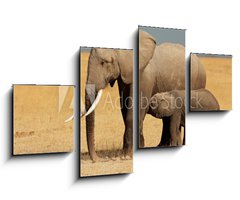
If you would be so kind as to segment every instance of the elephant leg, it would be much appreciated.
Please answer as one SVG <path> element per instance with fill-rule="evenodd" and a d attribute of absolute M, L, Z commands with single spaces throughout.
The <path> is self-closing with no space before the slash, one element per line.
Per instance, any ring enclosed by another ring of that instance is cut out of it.
<path fill-rule="evenodd" d="M 139 93 L 140 91 L 139 98 L 139 139 L 139 147 L 142 148 L 145 146 L 145 142 L 143 130 L 143 122 L 147 113 L 148 113 L 149 108 L 150 98 L 152 97 L 155 81 L 154 74 L 142 72 L 143 73 L 139 73 Z"/>
<path fill-rule="evenodd" d="M 140 93 L 139 106 L 140 106 L 139 111 L 139 148 L 144 148 L 145 144 L 145 141 L 143 131 L 143 122 L 147 113 L 149 108 L 149 104 L 151 96 L 151 92 L 149 89 L 147 92 L 143 90 L 142 91 L 141 95 Z"/>
<path fill-rule="evenodd" d="M 125 123 L 125 130 L 123 140 L 123 144 L 124 154 L 127 155 L 132 156 L 133 146 L 133 85 L 130 85 L 130 89 L 129 96 L 125 98 L 125 109 L 127 110 L 126 114 Z"/>
<path fill-rule="evenodd" d="M 161 141 L 160 142 L 158 146 L 170 146 L 171 139 L 170 130 L 170 118 L 168 117 L 166 117 L 162 119 L 163 126 L 162 131 Z"/>
<path fill-rule="evenodd" d="M 180 126 L 180 134 L 181 132 L 182 127 L 183 127 L 184 130 L 183 135 L 182 145 L 185 145 L 185 127 L 182 126 Z"/>
<path fill-rule="evenodd" d="M 126 119 L 128 110 L 127 105 L 127 97 L 129 97 L 130 91 L 130 87 L 129 85 L 125 85 L 120 77 L 117 81 L 118 81 L 119 90 L 120 102 L 121 111 L 125 127 L 126 125 Z"/>
<path fill-rule="evenodd" d="M 132 157 L 133 147 L 133 115 L 132 111 L 128 111 L 127 115 L 126 122 L 125 130 L 123 138 L 123 147 L 124 155 L 127 155 Z"/>
<path fill-rule="evenodd" d="M 144 148 L 145 144 L 145 142 L 143 132 L 143 123 L 146 113 L 145 109 L 140 109 L 139 124 L 139 148 Z"/>
<path fill-rule="evenodd" d="M 182 145 L 181 136 L 181 131 L 179 129 L 180 125 L 181 115 L 180 113 L 176 113 L 170 117 L 170 128 L 171 142 L 171 146 L 177 146 Z"/>
<path fill-rule="evenodd" d="M 118 80 L 119 91 L 120 101 L 121 111 L 125 127 L 125 129 L 123 139 L 123 150 L 125 155 L 130 155 L 132 154 L 133 138 L 132 140 L 133 134 L 133 120 L 132 96 L 132 89 L 130 92 L 130 88 L 132 88 L 132 85 L 125 85 L 120 77 Z"/>

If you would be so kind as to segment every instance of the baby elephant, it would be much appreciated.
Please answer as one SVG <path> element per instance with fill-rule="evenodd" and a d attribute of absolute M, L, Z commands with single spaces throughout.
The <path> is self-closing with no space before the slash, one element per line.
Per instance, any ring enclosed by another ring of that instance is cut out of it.
<path fill-rule="evenodd" d="M 185 127 L 185 91 L 183 90 L 173 90 L 173 91 L 155 94 L 150 100 L 149 113 L 153 116 L 157 118 L 163 119 L 164 121 L 169 123 L 169 129 L 171 141 L 170 142 L 171 146 L 175 146 L 182 145 L 181 136 L 181 127 Z"/>
<path fill-rule="evenodd" d="M 173 90 L 173 91 L 155 94 L 150 100 L 150 104 L 149 111 L 150 114 L 157 118 L 164 119 L 169 121 L 169 130 L 171 138 L 170 142 L 171 146 L 175 146 L 182 145 L 181 136 L 181 127 L 185 127 L 185 90 Z M 191 110 L 196 111 L 219 110 L 219 105 L 216 99 L 211 92 L 205 89 L 195 90 L 191 91 L 191 103 L 190 101 Z"/>

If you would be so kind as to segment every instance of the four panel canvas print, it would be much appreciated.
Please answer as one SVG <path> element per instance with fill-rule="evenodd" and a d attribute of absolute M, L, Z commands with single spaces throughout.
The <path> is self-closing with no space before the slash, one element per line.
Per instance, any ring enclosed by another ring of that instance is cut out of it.
<path fill-rule="evenodd" d="M 139 26 L 139 106 L 139 148 L 150 147 L 161 147 L 180 146 L 185 143 L 185 97 L 185 30 L 150 27 Z"/>
<path fill-rule="evenodd" d="M 194 80 L 190 85 L 191 90 L 190 93 L 190 111 L 207 111 L 232 110 L 232 56 L 230 55 L 203 54 L 199 53 L 191 53 L 190 64 L 190 71 L 191 71 L 190 75 L 192 80 Z M 200 83 L 202 85 L 197 85 Z"/>
<path fill-rule="evenodd" d="M 132 159 L 133 155 L 132 147 L 133 133 L 133 107 L 132 103 L 133 93 L 133 50 L 127 49 L 90 48 L 86 47 L 81 47 L 80 52 L 80 80 L 81 116 L 80 122 L 81 126 L 81 143 L 80 176 L 92 176 L 114 174 L 132 173 L 133 167 L 133 163 Z"/>
<path fill-rule="evenodd" d="M 173 29 L 143 26 L 138 26 L 138 65 L 137 72 L 138 82 L 137 87 L 138 102 L 133 99 L 134 94 L 133 65 L 133 49 L 81 47 L 79 52 L 80 64 L 80 164 L 80 176 L 82 177 L 117 174 L 124 174 L 133 172 L 133 104 L 137 102 L 138 118 L 137 122 L 138 128 L 138 148 L 173 147 L 185 145 L 185 128 L 186 96 L 189 96 L 189 111 L 216 111 L 232 109 L 232 56 L 226 55 L 190 53 L 189 80 L 189 87 L 186 87 L 185 48 L 185 29 Z M 13 154 L 15 155 L 69 152 L 73 151 L 73 112 L 74 86 L 48 85 L 13 85 Z"/>
<path fill-rule="evenodd" d="M 53 153 L 60 152 L 71 152 L 73 149 L 73 121 L 67 123 L 63 122 L 68 118 L 73 115 L 73 96 L 74 86 L 28 85 L 13 85 L 13 129 L 14 134 L 13 139 L 13 155 L 26 154 Z"/>

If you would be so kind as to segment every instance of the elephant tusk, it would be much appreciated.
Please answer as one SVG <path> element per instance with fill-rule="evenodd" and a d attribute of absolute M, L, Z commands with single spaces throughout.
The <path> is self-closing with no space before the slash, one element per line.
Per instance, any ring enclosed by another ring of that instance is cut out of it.
<path fill-rule="evenodd" d="M 93 112 L 93 109 L 94 111 L 97 106 L 101 98 L 103 90 L 101 90 L 103 89 L 99 90 L 97 96 L 95 100 L 87 112 L 82 115 L 81 113 L 81 117 L 86 116 L 87 116 L 91 113 Z"/>
<path fill-rule="evenodd" d="M 82 112 L 81 112 L 80 116 L 81 118 L 88 115 L 92 112 L 93 112 L 93 111 L 97 106 L 101 98 L 103 90 L 99 90 L 99 91 L 96 98 L 94 102 L 91 106 L 87 112 L 86 111 Z M 66 123 L 72 120 L 73 120 L 74 116 L 72 114 L 72 116 L 68 118 L 68 119 L 64 121 Z"/>
<path fill-rule="evenodd" d="M 63 122 L 65 123 L 69 122 L 74 119 L 74 116 L 73 115 L 66 120 Z M 85 115 L 86 111 L 82 112 L 81 111 L 80 117 L 83 117 Z"/>
<path fill-rule="evenodd" d="M 83 117 L 86 113 L 86 111 L 82 112 L 81 111 L 80 117 Z"/>
<path fill-rule="evenodd" d="M 72 116 L 68 118 L 68 119 L 64 121 L 66 123 L 72 120 L 73 120 L 74 116 L 72 114 Z"/>

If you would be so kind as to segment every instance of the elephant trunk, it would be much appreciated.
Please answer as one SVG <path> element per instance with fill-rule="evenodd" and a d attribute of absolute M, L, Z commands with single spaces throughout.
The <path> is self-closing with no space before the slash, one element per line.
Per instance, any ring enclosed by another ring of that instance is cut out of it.
<path fill-rule="evenodd" d="M 97 159 L 97 155 L 95 151 L 94 145 L 95 139 L 94 135 L 95 117 L 95 111 L 92 112 L 92 113 L 87 116 L 86 117 L 86 134 L 87 140 L 88 150 L 90 157 L 93 161 Z M 85 102 L 85 107 L 87 111 L 91 106 L 92 104 L 90 98 L 86 91 Z"/>
<path fill-rule="evenodd" d="M 86 116 L 86 134 L 87 140 L 88 150 L 90 157 L 93 161 L 96 161 L 98 157 L 95 151 L 95 134 L 94 130 L 95 124 L 95 112 L 94 110 L 99 102 L 101 97 L 102 91 L 103 90 L 101 90 L 97 92 L 95 89 L 93 91 L 92 89 L 87 87 L 85 93 L 85 107 L 87 112 L 85 116 Z"/>

